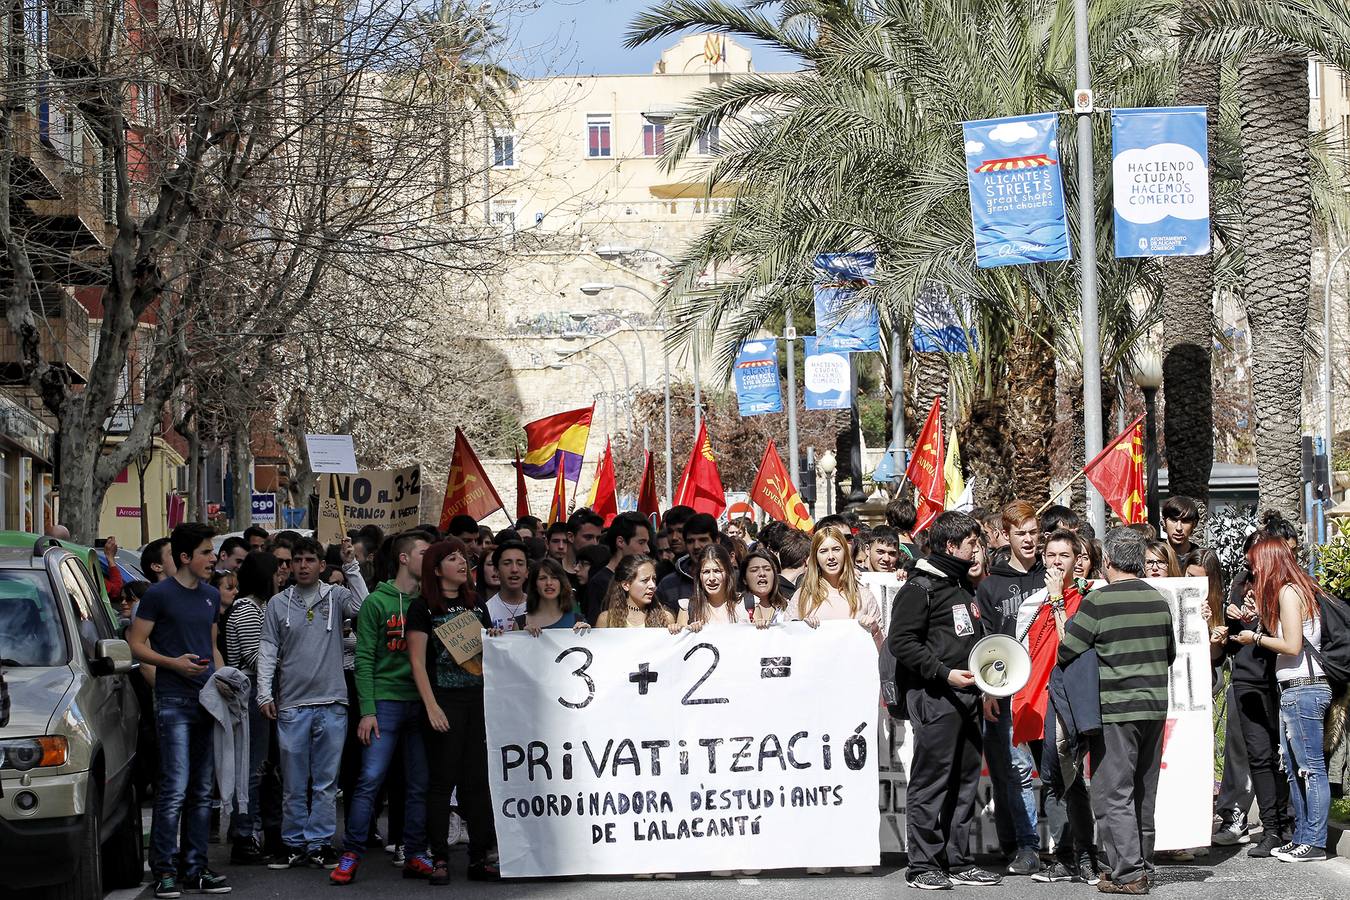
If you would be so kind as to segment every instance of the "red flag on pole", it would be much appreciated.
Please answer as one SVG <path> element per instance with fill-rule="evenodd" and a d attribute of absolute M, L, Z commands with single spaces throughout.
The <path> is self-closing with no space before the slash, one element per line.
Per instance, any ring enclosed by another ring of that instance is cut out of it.
<path fill-rule="evenodd" d="M 1125 525 L 1139 524 L 1147 521 L 1144 450 L 1143 445 L 1143 418 L 1142 414 L 1107 445 L 1084 469 L 1084 475 L 1102 495 L 1105 501 Z"/>
<path fill-rule="evenodd" d="M 646 450 L 637 506 L 639 513 L 651 520 L 659 520 L 660 513 L 659 504 L 659 496 L 657 492 L 653 453 Z"/>
<path fill-rule="evenodd" d="M 456 428 L 455 442 L 439 526 L 442 531 L 447 531 L 451 520 L 457 515 L 466 514 L 478 521 L 497 510 L 504 509 L 504 505 L 487 476 L 461 429 Z"/>
<path fill-rule="evenodd" d="M 708 438 L 706 418 L 700 422 L 700 428 L 688 462 L 681 476 L 674 503 L 691 507 L 697 512 L 719 516 L 726 506 L 725 495 L 715 457 Z"/>
<path fill-rule="evenodd" d="M 809 532 L 813 527 L 813 522 L 797 488 L 793 483 L 779 456 L 775 443 L 771 438 L 765 450 L 750 495 L 751 500 L 762 508 L 771 517 L 796 529 Z"/>
<path fill-rule="evenodd" d="M 518 521 L 531 515 L 530 511 L 527 485 L 518 447 L 515 453 L 516 481 L 516 520 Z"/>
<path fill-rule="evenodd" d="M 596 468 L 596 473 L 591 488 L 588 505 L 593 511 L 604 519 L 604 527 L 608 527 L 618 513 L 616 477 L 609 440 L 607 441 L 604 453 Z"/>
<path fill-rule="evenodd" d="M 565 522 L 568 516 L 566 496 L 566 470 L 560 460 L 556 470 L 554 491 L 551 499 L 546 526 L 550 526 L 558 522 Z"/>
<path fill-rule="evenodd" d="M 945 508 L 945 484 L 944 465 L 945 457 L 944 436 L 941 424 L 941 397 L 935 397 L 926 421 L 914 446 L 913 454 L 904 476 L 915 486 L 918 517 L 914 532 L 922 532 Z"/>

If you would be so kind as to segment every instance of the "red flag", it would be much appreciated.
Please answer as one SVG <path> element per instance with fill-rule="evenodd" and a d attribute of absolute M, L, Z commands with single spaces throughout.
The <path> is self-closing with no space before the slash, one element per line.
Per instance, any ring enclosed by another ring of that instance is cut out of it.
<path fill-rule="evenodd" d="M 1101 494 L 1106 502 L 1126 526 L 1147 521 L 1142 414 L 1103 449 L 1084 469 L 1085 476 Z"/>
<path fill-rule="evenodd" d="M 618 513 L 616 483 L 616 477 L 610 444 L 607 439 L 605 451 L 596 468 L 596 473 L 591 488 L 588 504 L 592 510 L 604 519 L 604 527 L 608 527 Z"/>
<path fill-rule="evenodd" d="M 770 439 L 760 464 L 750 496 L 751 500 L 760 506 L 772 518 L 784 522 L 793 528 L 809 532 L 815 526 L 797 488 L 793 484 L 780 458 L 774 441 Z"/>
<path fill-rule="evenodd" d="M 559 464 L 556 471 L 555 486 L 549 509 L 546 526 L 550 526 L 558 522 L 566 521 L 568 514 L 566 496 L 566 471 L 564 466 Z"/>
<path fill-rule="evenodd" d="M 478 521 L 505 506 L 502 502 L 461 430 L 457 426 L 455 434 L 455 442 L 439 526 L 442 531 L 447 531 L 451 520 L 455 515 L 466 514 Z"/>
<path fill-rule="evenodd" d="M 922 532 L 945 509 L 944 438 L 941 422 L 941 397 L 935 397 L 925 424 L 914 446 L 913 454 L 904 476 L 915 486 L 918 517 L 914 533 Z"/>
<path fill-rule="evenodd" d="M 725 495 L 715 457 L 708 438 L 706 419 L 700 422 L 700 428 L 688 462 L 682 475 L 676 495 L 675 504 L 689 506 L 697 512 L 719 516 L 726 506 Z"/>
<path fill-rule="evenodd" d="M 638 511 L 650 520 L 659 519 L 660 514 L 659 503 L 659 498 L 656 485 L 653 455 L 651 451 L 646 451 L 637 505 Z"/>
<path fill-rule="evenodd" d="M 516 479 L 516 520 L 518 521 L 531 515 L 529 505 L 528 490 L 518 448 L 515 455 Z"/>

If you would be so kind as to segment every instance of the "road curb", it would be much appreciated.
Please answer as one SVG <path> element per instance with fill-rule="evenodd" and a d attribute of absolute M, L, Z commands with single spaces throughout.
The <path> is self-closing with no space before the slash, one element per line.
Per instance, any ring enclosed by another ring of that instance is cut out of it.
<path fill-rule="evenodd" d="M 1328 825 L 1327 854 L 1345 859 L 1350 859 L 1350 823 L 1336 821 L 1332 820 Z"/>

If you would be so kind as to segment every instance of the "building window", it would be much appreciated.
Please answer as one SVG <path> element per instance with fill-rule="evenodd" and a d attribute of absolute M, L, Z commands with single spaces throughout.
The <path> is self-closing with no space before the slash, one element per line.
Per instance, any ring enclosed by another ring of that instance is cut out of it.
<path fill-rule="evenodd" d="M 491 224 L 508 231 L 515 231 L 518 203 L 514 200 L 492 200 L 491 205 Z"/>
<path fill-rule="evenodd" d="M 1314 58 L 1310 58 L 1308 62 L 1308 68 L 1309 90 L 1311 99 L 1319 99 L 1321 91 L 1321 80 L 1322 74 L 1320 62 Z"/>
<path fill-rule="evenodd" d="M 720 140 L 720 130 L 718 126 L 713 126 L 700 135 L 698 143 L 699 151 L 700 155 L 717 155 L 721 153 Z"/>
<path fill-rule="evenodd" d="M 515 135 L 510 133 L 499 133 L 493 136 L 493 168 L 515 168 Z"/>
<path fill-rule="evenodd" d="M 587 136 L 588 144 L 587 155 L 591 158 L 608 158 L 612 156 L 612 118 L 608 115 L 587 115 Z"/>
<path fill-rule="evenodd" d="M 646 123 L 643 130 L 643 150 L 644 156 L 651 157 L 661 156 L 664 151 L 664 138 L 665 124 Z"/>

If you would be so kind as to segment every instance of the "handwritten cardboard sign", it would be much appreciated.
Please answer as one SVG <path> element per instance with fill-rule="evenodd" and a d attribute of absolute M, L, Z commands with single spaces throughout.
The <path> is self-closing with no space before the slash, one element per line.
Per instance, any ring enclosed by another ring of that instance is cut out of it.
<path fill-rule="evenodd" d="M 467 611 L 453 617 L 435 629 L 435 633 L 457 664 L 462 666 L 482 653 L 483 646 L 481 622 L 473 612 Z"/>

